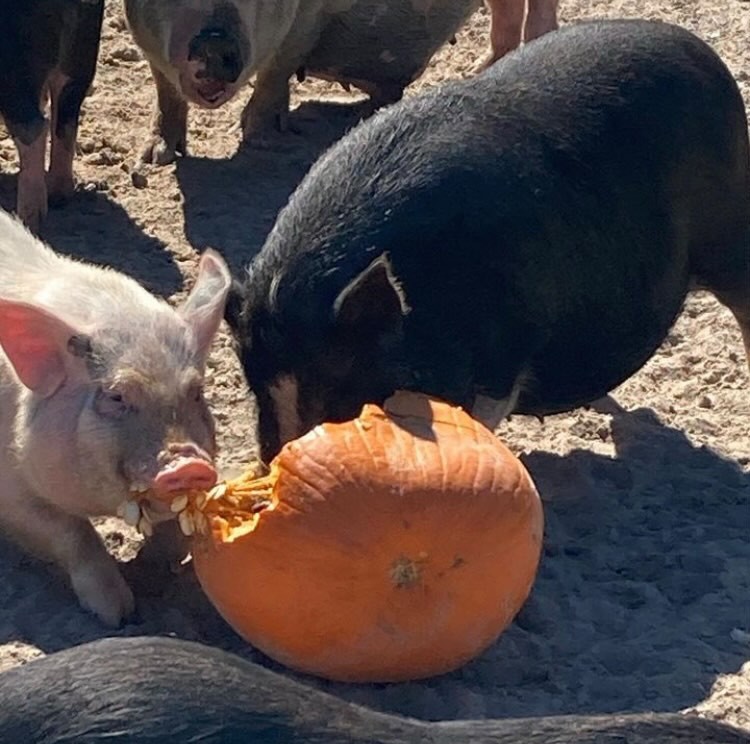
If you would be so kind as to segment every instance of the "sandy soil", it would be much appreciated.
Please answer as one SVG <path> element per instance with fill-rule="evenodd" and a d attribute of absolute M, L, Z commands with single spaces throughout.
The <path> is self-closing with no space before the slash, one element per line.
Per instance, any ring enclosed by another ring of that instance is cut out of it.
<path fill-rule="evenodd" d="M 616 405 L 546 419 L 515 418 L 498 431 L 531 470 L 545 501 L 547 524 L 543 564 L 532 596 L 513 626 L 489 652 L 456 673 L 420 684 L 354 687 L 313 682 L 353 700 L 426 718 L 540 715 L 555 713 L 697 709 L 750 728 L 750 640 L 750 545 L 750 382 L 737 329 L 727 312 L 705 295 L 693 297 L 658 355 L 614 394 Z M 139 279 L 155 292 L 172 298 L 193 273 L 200 250 L 215 246 L 238 270 L 260 246 L 276 214 L 317 154 L 356 120 L 356 111 L 336 104 L 354 98 L 331 86 L 310 81 L 295 88 L 295 122 L 303 136 L 289 136 L 284 152 L 237 152 L 237 120 L 246 96 L 217 112 L 191 112 L 189 137 L 193 156 L 162 170 L 150 168 L 134 179 L 132 169 L 147 132 L 153 92 L 148 70 L 125 28 L 119 4 L 109 3 L 99 70 L 93 94 L 86 103 L 77 164 L 81 192 L 67 209 L 51 213 L 43 234 L 58 250 L 115 266 Z M 110 633 L 79 608 L 60 578 L 2 541 L 0 545 L 0 668 Z M 99 527 L 137 587 L 141 619 L 119 634 L 173 634 L 220 645 L 274 666 L 235 637 L 203 598 L 189 569 L 177 578 L 155 573 L 135 555 L 139 540 L 116 520 L 104 520 Z M 562 0 L 562 22 L 597 16 L 640 16 L 672 20 L 698 32 L 723 55 L 750 101 L 750 3 L 733 0 Z M 225 335 L 218 340 L 208 373 L 209 392 L 219 423 L 224 466 L 238 468 L 252 454 L 251 405 Z M 486 51 L 488 16 L 480 10 L 453 45 L 440 52 L 415 90 L 443 79 L 467 75 Z M 0 205 L 14 206 L 16 155 L 8 137 L 0 141 Z"/>

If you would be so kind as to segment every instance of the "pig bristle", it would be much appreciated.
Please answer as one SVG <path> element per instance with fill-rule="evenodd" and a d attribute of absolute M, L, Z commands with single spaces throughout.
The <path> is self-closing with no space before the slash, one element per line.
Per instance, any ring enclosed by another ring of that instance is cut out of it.
<path fill-rule="evenodd" d="M 112 269 L 98 266 L 58 254 L 28 231 L 20 221 L 6 213 L 0 211 L 0 297 L 32 303 L 51 310 L 77 330 L 92 336 L 98 361 L 103 362 L 104 373 L 115 364 L 134 368 L 155 377 L 168 373 L 170 369 L 192 367 L 195 363 L 195 341 L 189 328 L 175 313 L 167 302 L 151 294 L 135 280 Z M 101 318 L 106 318 L 106 325 L 101 324 Z"/>

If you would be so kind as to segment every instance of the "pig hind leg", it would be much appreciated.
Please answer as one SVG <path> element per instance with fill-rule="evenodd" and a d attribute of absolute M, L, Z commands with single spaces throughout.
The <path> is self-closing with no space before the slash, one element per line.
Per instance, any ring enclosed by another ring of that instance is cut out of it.
<path fill-rule="evenodd" d="M 81 4 L 76 12 L 67 19 L 61 43 L 59 66 L 50 76 L 49 85 L 51 104 L 51 145 L 50 168 L 47 182 L 50 206 L 60 205 L 72 196 L 74 191 L 73 161 L 81 107 L 95 74 L 103 12 L 103 0 L 99 2 Z"/>
<path fill-rule="evenodd" d="M 711 291 L 721 303 L 731 311 L 739 325 L 749 368 L 750 370 L 750 228 L 745 237 L 736 243 L 732 249 L 705 251 L 700 256 L 700 261 L 694 260 L 692 270 L 693 277 L 692 288 Z"/>

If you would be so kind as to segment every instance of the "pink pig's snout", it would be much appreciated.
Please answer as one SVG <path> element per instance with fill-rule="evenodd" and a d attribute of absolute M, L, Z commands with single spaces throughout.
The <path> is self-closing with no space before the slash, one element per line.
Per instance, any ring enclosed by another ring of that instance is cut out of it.
<path fill-rule="evenodd" d="M 208 455 L 195 445 L 186 444 L 184 445 L 171 445 L 168 451 L 162 454 L 160 458 L 164 464 L 153 480 L 153 491 L 158 496 L 167 495 L 174 492 L 184 490 L 208 490 L 216 484 L 218 475 Z"/>

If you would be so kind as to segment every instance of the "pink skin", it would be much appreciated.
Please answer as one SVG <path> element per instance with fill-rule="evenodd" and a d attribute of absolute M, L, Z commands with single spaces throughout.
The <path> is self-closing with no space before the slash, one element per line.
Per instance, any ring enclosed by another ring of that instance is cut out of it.
<path fill-rule="evenodd" d="M 106 355 L 92 359 L 85 340 L 96 333 L 100 319 L 82 317 L 73 324 L 53 310 L 18 299 L 0 298 L 0 345 L 4 353 L 0 365 L 0 528 L 29 550 L 63 568 L 82 606 L 94 612 L 104 623 L 115 627 L 134 610 L 133 595 L 87 517 L 115 513 L 126 498 L 146 499 L 149 516 L 158 509 L 158 495 L 184 488 L 208 488 L 216 482 L 216 472 L 211 462 L 215 449 L 214 423 L 202 394 L 202 369 L 220 320 L 231 277 L 221 258 L 208 250 L 201 259 L 196 284 L 174 316 L 131 280 L 49 256 L 39 257 L 40 246 L 8 216 L 0 220 L 7 241 L 18 246 L 18 256 L 8 255 L 21 266 L 42 263 L 54 276 L 40 278 L 31 273 L 25 290 L 30 299 L 43 299 L 64 314 L 75 314 L 76 299 L 70 293 L 98 303 L 98 314 L 104 313 L 115 330 L 129 322 L 111 310 L 110 303 L 125 303 L 129 317 L 153 319 L 156 337 L 145 337 L 112 359 Z M 155 523 L 173 518 L 163 498 Z M 70 272 L 71 282 L 58 281 L 58 272 Z"/>
<path fill-rule="evenodd" d="M 545 34 L 558 28 L 557 12 L 559 0 L 528 0 L 528 11 L 524 29 L 524 42 L 529 42 Z"/>
<path fill-rule="evenodd" d="M 168 496 L 175 492 L 186 490 L 208 490 L 216 484 L 217 478 L 217 473 L 208 454 L 193 443 L 171 444 L 166 452 L 162 453 L 159 461 L 167 461 L 153 479 L 151 488 L 157 497 Z"/>
<path fill-rule="evenodd" d="M 169 45 L 169 62 L 178 71 L 180 89 L 184 98 L 194 104 L 207 109 L 217 109 L 234 97 L 240 86 L 205 77 L 205 67 L 202 62 L 188 59 L 188 49 L 191 41 L 200 31 L 206 17 L 201 11 L 185 10 L 178 24 L 173 29 Z"/>
<path fill-rule="evenodd" d="M 51 147 L 50 164 L 47 183 L 50 200 L 61 202 L 73 196 L 75 188 L 73 169 L 74 151 L 74 141 L 68 141 L 63 137 L 57 136 L 56 131 L 59 95 L 69 78 L 56 70 L 50 77 L 48 82 L 51 102 Z"/>
<path fill-rule="evenodd" d="M 528 42 L 558 28 L 557 17 L 558 0 L 484 0 L 491 15 L 490 38 L 491 51 L 486 60 L 481 64 L 480 69 L 485 69 L 502 57 L 519 46 L 522 40 Z"/>
<path fill-rule="evenodd" d="M 19 156 L 20 163 L 17 188 L 17 203 L 16 210 L 19 217 L 33 232 L 38 232 L 40 224 L 47 213 L 47 188 L 45 178 L 45 162 L 47 131 L 46 126 L 30 145 L 25 145 L 19 140 L 15 141 Z"/>

